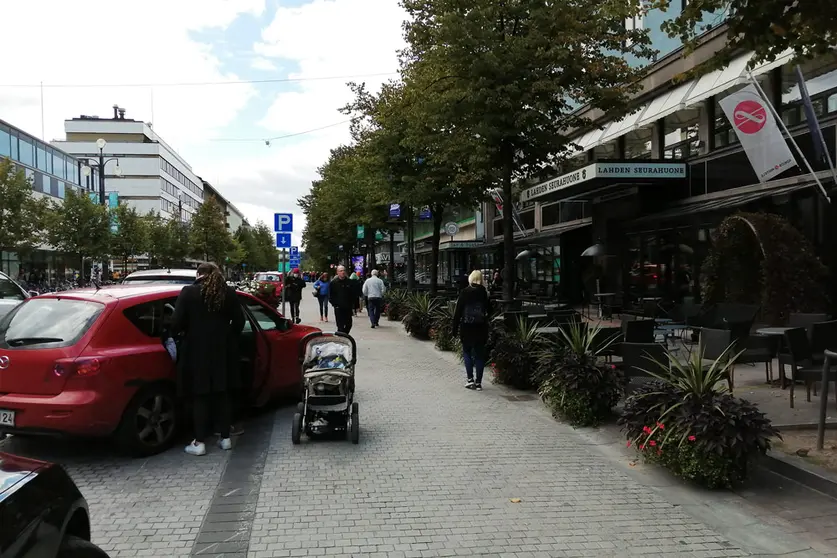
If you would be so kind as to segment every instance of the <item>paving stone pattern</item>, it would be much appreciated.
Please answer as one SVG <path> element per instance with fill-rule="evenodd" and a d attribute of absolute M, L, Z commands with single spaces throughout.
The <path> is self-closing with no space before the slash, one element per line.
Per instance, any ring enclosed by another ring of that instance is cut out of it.
<path fill-rule="evenodd" d="M 247 431 L 231 453 L 210 446 L 208 456 L 197 458 L 184 454 L 180 444 L 163 455 L 137 460 L 119 456 L 107 443 L 91 445 L 76 442 L 13 438 L 0 443 L 1 450 L 63 463 L 90 502 L 94 540 L 114 558 L 141 556 L 166 557 L 208 556 L 247 557 L 329 556 L 398 558 L 447 556 L 562 557 L 576 556 L 721 557 L 758 555 L 733 543 L 707 513 L 701 521 L 649 485 L 619 468 L 583 436 L 553 419 L 538 400 L 508 400 L 506 391 L 486 381 L 484 393 L 464 390 L 461 368 L 428 345 L 406 338 L 399 325 L 384 321 L 379 329 L 371 330 L 364 315 L 354 320 L 359 349 L 357 384 L 362 439 L 357 447 L 346 440 L 308 441 L 293 447 L 290 438 L 290 407 L 248 423 Z M 790 552 L 780 544 L 772 554 L 801 558 L 823 555 L 807 550 Z M 303 296 L 303 317 L 316 317 L 316 301 Z M 773 525 L 758 532 L 761 538 L 784 538 L 786 534 Z M 748 524 L 753 514 L 736 521 Z M 236 545 L 220 547 L 225 540 Z"/>

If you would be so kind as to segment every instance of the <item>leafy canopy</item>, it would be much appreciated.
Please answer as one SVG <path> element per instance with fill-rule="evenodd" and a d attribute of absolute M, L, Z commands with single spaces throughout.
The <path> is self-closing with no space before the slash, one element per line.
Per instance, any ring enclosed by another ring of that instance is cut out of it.
<path fill-rule="evenodd" d="M 26 178 L 23 170 L 18 168 L 7 159 L 0 159 L 0 249 L 12 251 L 22 251 L 37 246 L 44 237 L 45 218 L 49 205 L 45 197 L 37 198 L 33 195 L 31 182 Z"/>
<path fill-rule="evenodd" d="M 94 202 L 86 192 L 77 192 L 73 189 L 66 189 L 64 202 L 53 202 L 47 217 L 47 239 L 49 244 L 56 249 L 79 257 L 104 258 L 110 255 L 111 243 L 111 221 L 107 208 Z"/>

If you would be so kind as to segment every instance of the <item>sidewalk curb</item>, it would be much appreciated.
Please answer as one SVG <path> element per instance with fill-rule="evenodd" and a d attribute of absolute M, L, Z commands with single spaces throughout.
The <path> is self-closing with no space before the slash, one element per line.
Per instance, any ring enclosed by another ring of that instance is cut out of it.
<path fill-rule="evenodd" d="M 770 471 L 832 498 L 837 500 L 837 475 L 829 471 L 807 462 L 801 458 L 786 455 L 774 450 L 769 452 L 756 465 Z"/>

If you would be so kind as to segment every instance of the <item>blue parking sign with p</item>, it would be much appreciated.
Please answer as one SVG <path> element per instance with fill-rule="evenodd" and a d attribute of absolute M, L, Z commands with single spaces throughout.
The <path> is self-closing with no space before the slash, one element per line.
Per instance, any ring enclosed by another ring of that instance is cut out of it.
<path fill-rule="evenodd" d="M 274 231 L 278 233 L 289 233 L 293 232 L 293 214 L 291 213 L 286 214 L 282 213 L 274 213 Z"/>
<path fill-rule="evenodd" d="M 289 248 L 291 245 L 291 233 L 276 233 L 276 248 Z"/>
<path fill-rule="evenodd" d="M 290 254 L 291 258 L 298 258 L 299 256 L 299 247 L 297 246 L 291 246 L 290 250 Z"/>

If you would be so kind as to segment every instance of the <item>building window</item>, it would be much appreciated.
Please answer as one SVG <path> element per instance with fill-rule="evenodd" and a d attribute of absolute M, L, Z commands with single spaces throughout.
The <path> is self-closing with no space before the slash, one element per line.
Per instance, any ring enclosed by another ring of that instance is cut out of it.
<path fill-rule="evenodd" d="M 820 117 L 829 114 L 837 113 L 837 55 L 829 54 L 806 62 L 801 65 L 802 71 L 815 113 Z M 782 68 L 782 118 L 786 125 L 791 126 L 804 123 L 807 118 L 802 108 L 801 97 L 796 76 L 795 66 L 787 65 Z"/>
<path fill-rule="evenodd" d="M 47 156 L 46 151 L 43 147 L 39 145 L 36 149 L 36 155 L 37 157 L 36 166 L 39 170 L 47 172 Z"/>
<path fill-rule="evenodd" d="M 625 159 L 647 159 L 652 157 L 651 150 L 651 141 L 653 128 L 651 126 L 632 131 L 625 135 Z"/>
<path fill-rule="evenodd" d="M 34 147 L 31 140 L 22 137 L 19 139 L 20 151 L 20 158 L 19 160 L 22 164 L 34 167 L 35 161 L 34 151 Z"/>
<path fill-rule="evenodd" d="M 698 106 L 674 113 L 674 114 L 664 118 L 664 159 L 687 159 L 700 154 L 699 127 L 702 109 Z"/>
<path fill-rule="evenodd" d="M 596 160 L 609 159 L 614 159 L 618 157 L 618 147 L 617 142 L 618 141 L 614 140 L 598 146 L 594 148 L 594 157 Z"/>
<path fill-rule="evenodd" d="M 63 155 L 56 152 L 53 156 L 53 173 L 58 177 L 64 179 L 66 178 L 66 168 L 65 159 Z"/>
<path fill-rule="evenodd" d="M 11 143 L 11 159 L 16 161 L 19 160 L 19 156 L 18 141 L 17 133 L 15 131 L 11 131 L 10 135 Z"/>
<path fill-rule="evenodd" d="M 625 29 L 630 32 L 630 31 L 641 30 L 643 29 L 643 18 L 642 14 L 638 14 L 634 16 L 625 20 Z M 626 40 L 626 46 L 630 46 L 631 42 L 630 40 Z"/>
<path fill-rule="evenodd" d="M 11 157 L 11 138 L 10 131 L 4 127 L 0 127 L 0 157 Z"/>

